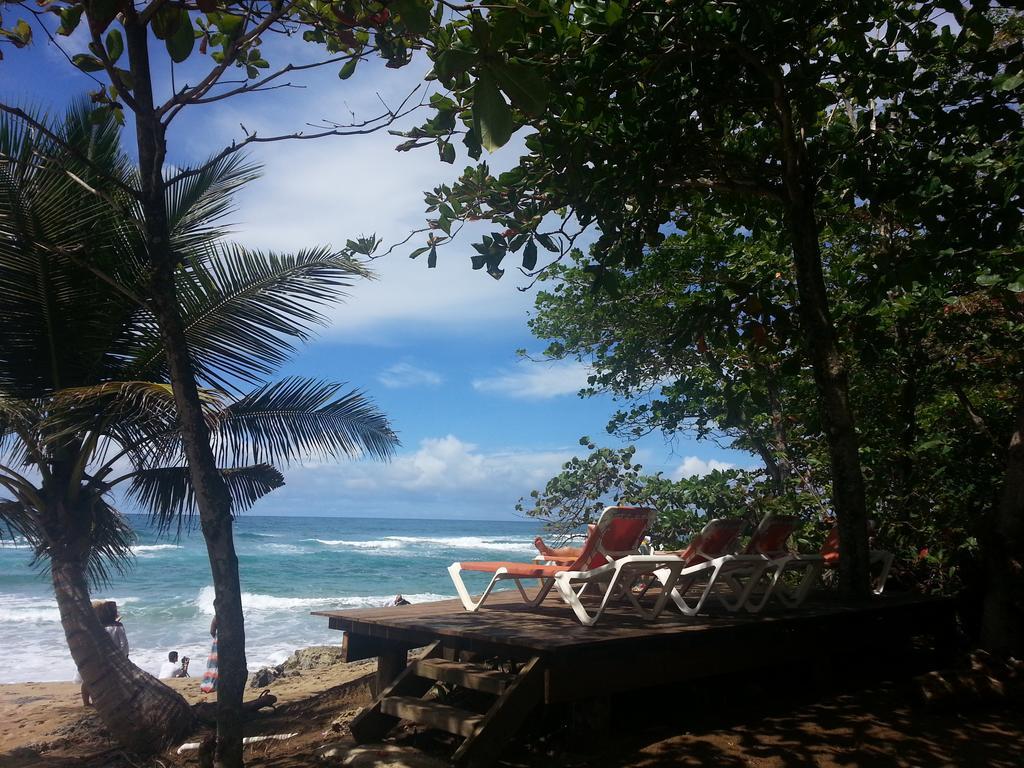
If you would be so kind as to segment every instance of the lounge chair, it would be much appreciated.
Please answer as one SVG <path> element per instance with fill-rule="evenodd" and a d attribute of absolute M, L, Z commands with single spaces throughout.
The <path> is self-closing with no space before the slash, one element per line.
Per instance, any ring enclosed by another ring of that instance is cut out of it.
<path fill-rule="evenodd" d="M 743 552 L 730 559 L 722 570 L 721 579 L 727 589 L 718 593 L 717 597 L 727 609 L 733 612 L 743 610 L 755 614 L 766 606 L 779 582 L 782 568 L 792 555 L 787 546 L 789 538 L 800 523 L 798 517 L 767 515 L 755 530 Z M 760 594 L 756 590 L 758 585 L 764 583 L 764 589 Z"/>
<path fill-rule="evenodd" d="M 779 570 L 776 586 L 773 593 L 782 604 L 789 608 L 797 607 L 803 603 L 816 583 L 823 570 L 839 568 L 839 535 L 838 526 L 834 526 L 827 536 L 818 554 L 807 554 L 791 553 Z M 894 558 L 894 554 L 883 550 L 871 549 L 869 553 L 869 567 L 878 566 L 878 573 L 874 579 L 873 592 L 877 595 L 883 592 Z M 805 574 L 795 587 L 788 586 L 783 577 L 788 573 L 801 571 Z M 873 534 L 875 529 L 874 521 L 868 520 L 869 536 Z"/>
<path fill-rule="evenodd" d="M 590 625 L 596 622 L 612 599 L 626 597 L 644 618 L 656 618 L 666 604 L 668 593 L 660 595 L 651 610 L 644 608 L 631 588 L 640 576 L 659 570 L 665 571 L 667 580 L 672 584 L 684 564 L 674 555 L 657 556 L 637 555 L 637 549 L 655 516 L 652 509 L 635 507 L 608 507 L 593 527 L 575 559 L 570 563 L 545 564 L 506 562 L 455 562 L 448 569 L 458 594 L 467 611 L 478 611 L 499 582 L 507 580 L 514 581 L 524 601 L 531 606 L 540 605 L 553 586 L 583 624 Z M 476 572 L 492 574 L 491 580 L 478 600 L 473 600 L 462 578 L 462 572 Z M 582 594 L 596 586 L 604 589 L 597 611 L 591 614 L 581 602 Z M 521 582 L 535 579 L 541 582 L 535 596 L 529 596 Z"/>
<path fill-rule="evenodd" d="M 746 523 L 740 519 L 719 519 L 709 521 L 681 552 L 660 553 L 677 556 L 683 564 L 674 585 L 670 587 L 667 580 L 672 574 L 659 572 L 656 576 L 681 612 L 689 616 L 696 615 L 703 607 L 718 585 L 727 567 L 736 570 L 734 581 L 724 583 L 727 589 L 741 592 L 735 599 L 746 598 L 739 580 L 748 574 L 753 575 L 754 560 L 743 562 L 744 572 L 740 574 L 738 556 L 733 551 Z M 729 600 L 727 605 L 732 605 L 736 600 Z"/>

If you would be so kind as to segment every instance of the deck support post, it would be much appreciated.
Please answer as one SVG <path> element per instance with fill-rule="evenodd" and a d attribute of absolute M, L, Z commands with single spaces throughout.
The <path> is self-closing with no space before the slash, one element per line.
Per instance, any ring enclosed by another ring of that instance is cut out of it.
<path fill-rule="evenodd" d="M 607 734 L 611 723 L 611 714 L 612 702 L 610 696 L 605 695 L 572 701 L 570 707 L 570 715 L 571 729 L 576 736 L 589 742 L 600 743 Z"/>
<path fill-rule="evenodd" d="M 379 693 L 392 684 L 405 669 L 408 663 L 408 646 L 393 646 L 380 649 L 384 651 L 377 657 L 377 668 L 374 691 L 374 695 L 379 695 Z"/>

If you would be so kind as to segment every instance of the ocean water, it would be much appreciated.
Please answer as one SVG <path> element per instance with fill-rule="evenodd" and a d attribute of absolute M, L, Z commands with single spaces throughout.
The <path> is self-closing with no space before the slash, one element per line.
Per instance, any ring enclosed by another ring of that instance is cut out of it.
<path fill-rule="evenodd" d="M 394 519 L 269 517 L 240 517 L 235 529 L 246 624 L 246 647 L 249 670 L 281 662 L 298 648 L 316 644 L 340 644 L 341 632 L 328 629 L 325 618 L 310 616 L 310 611 L 387 605 L 399 592 L 413 603 L 455 597 L 446 567 L 455 560 L 528 560 L 536 553 L 532 543 L 542 525 L 531 521 L 404 520 Z M 141 516 L 130 517 L 138 536 L 133 570 L 93 593 L 96 599 L 116 599 L 131 648 L 130 656 L 140 667 L 155 673 L 170 649 L 190 657 L 193 677 L 201 676 L 209 649 L 209 624 L 213 614 L 213 589 L 204 542 L 200 530 L 160 538 Z M 0 542 L 0 646 L 3 650 L 0 682 L 72 680 L 74 673 L 48 576 L 29 566 L 31 552 L 23 542 Z"/>

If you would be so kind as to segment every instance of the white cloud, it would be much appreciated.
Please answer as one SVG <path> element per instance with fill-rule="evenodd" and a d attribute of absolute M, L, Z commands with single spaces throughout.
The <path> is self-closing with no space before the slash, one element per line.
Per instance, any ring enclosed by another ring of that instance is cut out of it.
<path fill-rule="evenodd" d="M 320 514 L 484 518 L 511 515 L 518 499 L 543 486 L 573 454 L 572 449 L 535 451 L 521 450 L 483 451 L 476 445 L 450 434 L 421 440 L 416 449 L 397 455 L 389 464 L 366 461 L 341 463 L 323 462 L 285 469 L 287 485 L 260 502 L 254 510 L 258 514 Z"/>
<path fill-rule="evenodd" d="M 734 468 L 735 465 L 714 459 L 706 460 L 700 458 L 696 456 L 687 456 L 679 466 L 672 474 L 676 479 L 707 475 L 714 471 L 722 471 Z"/>
<path fill-rule="evenodd" d="M 450 434 L 443 437 L 422 439 L 416 451 L 398 456 L 389 464 L 360 464 L 355 475 L 342 481 L 343 486 L 365 488 L 367 480 L 376 481 L 379 487 L 396 487 L 411 491 L 480 491 L 511 487 L 530 489 L 547 481 L 570 456 L 567 452 L 548 451 L 534 452 L 505 451 L 488 453 L 479 451 L 478 447 Z"/>
<path fill-rule="evenodd" d="M 415 366 L 409 363 L 402 362 L 390 366 L 379 373 L 377 379 L 383 386 L 394 389 L 425 386 L 432 387 L 440 385 L 443 381 L 443 377 L 437 372 Z"/>
<path fill-rule="evenodd" d="M 546 399 L 569 394 L 574 394 L 587 385 L 587 380 L 591 370 L 589 366 L 575 361 L 543 362 L 521 361 L 515 370 L 501 372 L 493 376 L 475 379 L 472 383 L 474 389 L 520 399 Z"/>
<path fill-rule="evenodd" d="M 426 225 L 424 193 L 443 183 L 452 183 L 472 161 L 462 152 L 454 165 L 441 164 L 433 147 L 398 153 L 400 138 L 383 131 L 379 133 L 276 143 L 255 148 L 250 156 L 264 166 L 264 177 L 242 191 L 232 221 L 237 223 L 235 238 L 248 246 L 287 252 L 315 245 L 343 246 L 347 240 L 374 233 L 384 241 L 380 253 Z M 425 234 L 414 235 L 408 242 L 370 264 L 378 279 L 353 285 L 345 302 L 329 309 L 332 322 L 323 335 L 349 342 L 387 344 L 413 330 L 476 330 L 494 322 L 524 323 L 534 297 L 517 289 L 528 282 L 515 268 L 515 255 L 510 256 L 505 277 L 499 281 L 470 268 L 471 243 L 492 228 L 484 223 L 467 226 L 455 242 L 440 249 L 436 269 L 427 269 L 425 255 L 411 261 L 408 254 L 425 242 Z M 422 80 L 426 65 L 418 60 L 399 72 L 373 67 L 340 84 L 334 70 L 308 78 L 309 90 L 280 92 L 272 99 L 225 101 L 210 122 L 190 130 L 200 130 L 208 150 L 239 137 L 239 122 L 263 136 L 310 129 L 307 123 L 329 120 L 364 119 L 382 111 L 377 95 L 394 107 Z M 522 137 L 518 135 L 497 154 L 482 157 L 497 172 L 511 167 L 522 150 Z M 404 118 L 393 128 L 408 129 L 430 116 L 422 110 Z"/>

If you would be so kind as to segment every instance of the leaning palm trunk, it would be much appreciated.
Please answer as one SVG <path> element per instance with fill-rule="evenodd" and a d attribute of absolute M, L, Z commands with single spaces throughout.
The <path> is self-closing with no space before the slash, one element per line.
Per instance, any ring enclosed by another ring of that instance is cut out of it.
<path fill-rule="evenodd" d="M 150 754 L 187 735 L 193 724 L 192 710 L 182 696 L 139 668 L 120 653 L 92 610 L 85 570 L 81 562 L 67 561 L 53 557 L 51 563 L 51 575 L 62 624 L 71 654 L 83 681 L 87 685 L 97 712 L 112 735 L 119 743 L 136 752 Z"/>

